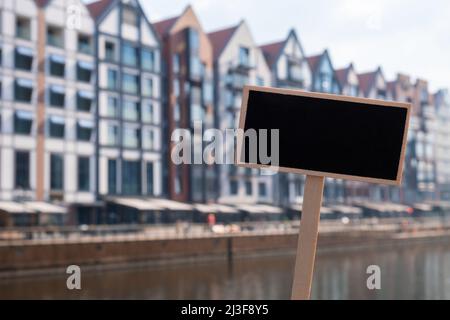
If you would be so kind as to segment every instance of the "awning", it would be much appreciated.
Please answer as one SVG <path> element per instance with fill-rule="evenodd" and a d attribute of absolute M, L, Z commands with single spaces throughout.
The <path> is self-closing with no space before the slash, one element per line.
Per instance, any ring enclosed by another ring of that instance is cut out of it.
<path fill-rule="evenodd" d="M 94 93 L 93 93 L 89 91 L 78 91 L 78 95 L 82 98 L 92 100 L 94 97 Z"/>
<path fill-rule="evenodd" d="M 65 94 L 65 88 L 63 86 L 55 85 L 51 85 L 50 90 L 54 93 L 61 94 L 61 95 Z"/>
<path fill-rule="evenodd" d="M 241 210 L 249 213 L 253 213 L 257 214 L 258 213 L 279 214 L 283 212 L 282 208 L 267 205 L 263 205 L 257 204 L 253 205 L 247 204 L 236 205 L 236 207 Z"/>
<path fill-rule="evenodd" d="M 27 208 L 31 210 L 39 213 L 52 214 L 66 214 L 68 210 L 64 207 L 45 202 L 25 202 L 24 204 Z"/>
<path fill-rule="evenodd" d="M 2 211 L 13 214 L 26 213 L 30 214 L 34 212 L 33 211 L 24 206 L 22 203 L 13 202 L 5 201 L 0 201 L 0 211 Z"/>
<path fill-rule="evenodd" d="M 50 58 L 51 61 L 59 64 L 65 64 L 65 58 L 63 56 L 57 55 L 51 55 Z"/>
<path fill-rule="evenodd" d="M 22 87 L 29 88 L 33 88 L 33 81 L 29 79 L 17 79 L 17 84 Z"/>
<path fill-rule="evenodd" d="M 431 204 L 423 203 L 417 203 L 413 205 L 413 207 L 415 210 L 424 211 L 430 212 L 433 211 L 433 206 Z"/>
<path fill-rule="evenodd" d="M 82 120 L 78 120 L 78 124 L 80 127 L 88 129 L 92 129 L 94 126 L 94 125 L 93 121 L 81 119 Z"/>
<path fill-rule="evenodd" d="M 50 121 L 55 124 L 62 125 L 66 124 L 65 123 L 65 121 L 64 117 L 56 116 L 52 115 L 54 116 L 50 116 Z"/>
<path fill-rule="evenodd" d="M 147 200 L 132 198 L 113 198 L 109 200 L 116 204 L 133 208 L 141 211 L 152 210 L 162 210 L 163 208 L 152 201 L 151 200 Z"/>
<path fill-rule="evenodd" d="M 16 49 L 18 53 L 24 56 L 31 57 L 33 57 L 34 53 L 34 52 L 31 48 L 25 47 L 17 47 Z"/>
<path fill-rule="evenodd" d="M 358 215 L 362 214 L 362 209 L 357 207 L 342 205 L 334 205 L 329 208 L 340 213 L 346 214 L 349 215 Z"/>
<path fill-rule="evenodd" d="M 90 62 L 80 61 L 79 63 L 78 61 L 78 66 L 81 68 L 89 70 L 93 70 L 94 68 L 94 64 Z"/>
<path fill-rule="evenodd" d="M 15 113 L 16 117 L 22 120 L 29 120 L 27 121 L 33 120 L 34 117 L 32 112 L 28 111 L 21 110 L 17 110 Z"/>
<path fill-rule="evenodd" d="M 163 199 L 152 199 L 156 204 L 161 206 L 168 210 L 179 211 L 189 211 L 193 209 L 193 206 L 188 204 L 171 200 Z"/>
<path fill-rule="evenodd" d="M 230 206 L 221 205 L 217 204 L 195 204 L 194 207 L 197 210 L 203 213 L 237 213 L 238 211 L 237 209 Z"/>

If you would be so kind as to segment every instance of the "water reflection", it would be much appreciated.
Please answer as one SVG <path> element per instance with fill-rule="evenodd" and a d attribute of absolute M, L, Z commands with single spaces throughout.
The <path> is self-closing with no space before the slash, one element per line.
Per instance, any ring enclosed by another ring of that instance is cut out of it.
<path fill-rule="evenodd" d="M 21 279 L 0 279 L 0 299 L 56 299 L 205 299 L 289 299 L 295 257 L 291 254 L 276 256 L 238 259 L 230 266 L 224 261 L 182 264 L 161 267 L 135 266 L 122 270 L 101 270 L 84 272 L 82 276 L 82 291 L 67 291 L 65 284 L 66 279 L 65 274 L 52 277 L 37 277 Z M 313 288 L 313 299 L 450 299 L 450 244 L 431 244 L 426 244 L 368 250 L 329 252 L 320 252 L 317 258 Z M 368 290 L 366 286 L 367 275 L 366 271 L 367 265 L 379 265 L 382 273 L 381 290 Z"/>

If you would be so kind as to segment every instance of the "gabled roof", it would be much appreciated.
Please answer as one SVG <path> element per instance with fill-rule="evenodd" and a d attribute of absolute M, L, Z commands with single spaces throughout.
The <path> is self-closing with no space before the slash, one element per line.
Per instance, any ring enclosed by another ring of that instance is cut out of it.
<path fill-rule="evenodd" d="M 107 10 L 114 0 L 100 0 L 95 2 L 94 2 L 87 5 L 87 7 L 91 15 L 94 19 L 97 19 Z"/>
<path fill-rule="evenodd" d="M 323 54 L 324 53 L 316 55 L 307 57 L 306 58 L 310 67 L 313 72 L 316 70 L 323 55 Z"/>
<path fill-rule="evenodd" d="M 176 17 L 169 18 L 155 23 L 153 23 L 154 28 L 157 33 L 161 39 L 169 32 L 172 27 L 176 22 L 180 16 L 176 16 Z"/>
<path fill-rule="evenodd" d="M 260 46 L 261 50 L 262 50 L 268 64 L 270 68 L 271 67 L 275 64 L 280 53 L 284 46 L 286 41 L 284 40 L 282 41 L 276 42 Z"/>
<path fill-rule="evenodd" d="M 339 69 L 335 70 L 337 80 L 342 88 L 343 87 L 348 83 L 348 76 L 349 72 L 352 68 L 352 64 L 350 64 L 350 65 L 344 68 Z"/>
<path fill-rule="evenodd" d="M 208 33 L 208 36 L 210 40 L 213 47 L 213 53 L 214 61 L 218 59 L 228 43 L 232 37 L 237 28 L 241 25 L 242 22 L 235 26 L 223 29 Z"/>
<path fill-rule="evenodd" d="M 376 77 L 376 76 L 380 70 L 379 68 L 375 70 L 375 71 L 358 74 L 358 78 L 360 85 L 360 87 L 365 96 L 367 96 L 369 92 L 370 89 L 375 81 Z"/>

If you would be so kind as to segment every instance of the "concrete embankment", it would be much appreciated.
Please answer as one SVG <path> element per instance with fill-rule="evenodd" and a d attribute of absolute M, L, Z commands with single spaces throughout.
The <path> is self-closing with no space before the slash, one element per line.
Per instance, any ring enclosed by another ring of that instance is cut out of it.
<path fill-rule="evenodd" d="M 18 275 L 29 273 L 33 270 L 41 270 L 59 268 L 64 268 L 72 264 L 86 267 L 99 265 L 110 266 L 137 262 L 160 263 L 168 263 L 172 261 L 211 259 L 219 259 L 230 260 L 245 256 L 268 254 L 284 252 L 294 252 L 297 244 L 297 236 L 295 232 L 280 234 L 255 234 L 225 235 L 210 237 L 174 239 L 144 239 L 140 240 L 136 239 L 107 240 L 103 239 L 84 241 L 75 241 L 56 243 L 12 243 L 0 245 L 0 274 Z M 342 250 L 372 248 L 380 248 L 387 246 L 425 243 L 450 240 L 450 232 L 446 230 L 433 230 L 435 231 L 399 232 L 353 231 L 349 232 L 328 232 L 319 235 L 318 247 L 319 253 L 328 250 Z"/>

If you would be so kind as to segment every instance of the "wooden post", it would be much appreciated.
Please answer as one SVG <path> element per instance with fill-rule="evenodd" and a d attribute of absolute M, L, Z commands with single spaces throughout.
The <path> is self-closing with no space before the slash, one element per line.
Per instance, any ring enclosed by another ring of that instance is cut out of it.
<path fill-rule="evenodd" d="M 320 211 L 322 203 L 324 184 L 324 177 L 312 176 L 306 176 L 303 207 L 299 233 L 297 251 L 292 290 L 292 300 L 306 300 L 310 298 L 311 287 L 313 276 L 314 263 L 315 257 L 318 233 L 318 229 L 320 218 Z"/>

